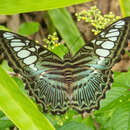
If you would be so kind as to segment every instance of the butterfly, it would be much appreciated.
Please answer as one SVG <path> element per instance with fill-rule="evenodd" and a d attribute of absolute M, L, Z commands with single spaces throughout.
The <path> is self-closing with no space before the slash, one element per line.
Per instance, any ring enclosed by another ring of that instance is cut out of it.
<path fill-rule="evenodd" d="M 89 113 L 93 110 L 99 109 L 101 99 L 105 98 L 106 92 L 110 87 L 113 81 L 112 73 L 111 69 L 120 59 L 122 54 L 124 54 L 124 48 L 128 45 L 127 41 L 130 37 L 130 17 L 126 17 L 115 22 L 107 27 L 92 40 L 89 44 L 85 45 L 73 56 L 69 54 L 65 55 L 63 60 L 62 59 L 47 49 L 31 40 L 17 34 L 10 32 L 0 30 L 0 56 L 5 58 L 8 62 L 9 65 L 13 68 L 15 72 L 21 75 L 26 87 L 29 91 L 29 95 L 35 98 L 36 102 L 40 104 L 45 112 L 50 112 L 54 114 L 61 114 L 66 112 L 70 108 L 74 109 L 80 113 L 87 112 Z"/>

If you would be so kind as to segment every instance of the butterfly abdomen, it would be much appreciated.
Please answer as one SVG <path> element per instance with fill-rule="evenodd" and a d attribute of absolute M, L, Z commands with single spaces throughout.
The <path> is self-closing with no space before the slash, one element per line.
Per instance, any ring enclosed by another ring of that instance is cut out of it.
<path fill-rule="evenodd" d="M 64 71 L 64 79 L 66 90 L 68 94 L 68 95 L 70 99 L 72 92 L 73 94 L 73 81 L 74 81 L 72 73 L 72 68 L 66 68 Z"/>

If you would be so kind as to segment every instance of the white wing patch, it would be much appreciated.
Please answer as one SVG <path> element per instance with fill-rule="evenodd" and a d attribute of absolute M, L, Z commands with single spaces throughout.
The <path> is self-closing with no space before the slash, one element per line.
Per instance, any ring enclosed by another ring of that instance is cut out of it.
<path fill-rule="evenodd" d="M 107 57 L 110 53 L 108 50 L 104 49 L 96 49 L 96 54 L 102 57 Z"/>
<path fill-rule="evenodd" d="M 14 47 L 13 50 L 17 52 L 18 51 L 22 49 L 24 47 Z"/>
<path fill-rule="evenodd" d="M 101 35 L 100 36 L 103 38 L 105 37 L 105 33 L 103 32 L 99 34 Z"/>
<path fill-rule="evenodd" d="M 113 32 L 118 31 L 118 29 L 110 29 L 109 32 Z"/>
<path fill-rule="evenodd" d="M 107 37 L 119 36 L 120 32 L 119 34 L 119 31 L 117 31 L 115 32 L 109 33 L 104 36 Z"/>
<path fill-rule="evenodd" d="M 122 28 L 122 26 L 115 26 L 115 28 Z"/>
<path fill-rule="evenodd" d="M 18 57 L 23 58 L 27 57 L 31 54 L 30 51 L 26 50 L 22 50 L 18 52 L 17 55 Z"/>
<path fill-rule="evenodd" d="M 37 50 L 38 49 L 41 47 L 37 45 L 35 46 Z"/>
<path fill-rule="evenodd" d="M 36 62 L 37 58 L 36 56 L 30 56 L 26 58 L 22 61 L 27 65 L 28 65 L 32 64 Z"/>
<path fill-rule="evenodd" d="M 28 66 L 35 71 L 37 71 L 37 69 L 34 64 L 32 64 Z"/>
<path fill-rule="evenodd" d="M 109 37 L 108 39 L 112 41 L 116 41 L 117 39 L 117 37 Z"/>
<path fill-rule="evenodd" d="M 11 44 L 10 42 L 11 47 L 15 47 L 24 46 L 26 45 L 22 42 L 21 41 L 17 42 L 11 41 Z"/>
<path fill-rule="evenodd" d="M 19 39 L 14 39 L 10 41 L 14 42 L 21 42 L 21 40 Z"/>
<path fill-rule="evenodd" d="M 27 49 L 31 51 L 34 52 L 36 51 L 36 49 L 32 47 L 32 48 Z"/>
<path fill-rule="evenodd" d="M 116 25 L 120 26 L 125 25 L 125 21 L 121 20 L 117 22 L 113 25 Z"/>
<path fill-rule="evenodd" d="M 97 40 L 96 45 L 99 45 L 104 42 L 102 41 L 98 41 Z"/>
<path fill-rule="evenodd" d="M 95 39 L 91 41 L 91 43 L 95 43 L 96 41 L 96 39 Z"/>
<path fill-rule="evenodd" d="M 39 55 L 43 55 L 49 52 L 47 51 L 49 50 L 45 50 L 41 52 L 40 51 Z"/>
<path fill-rule="evenodd" d="M 13 39 L 15 34 L 9 33 L 10 32 L 5 32 L 3 35 L 4 38 L 9 39 Z"/>
<path fill-rule="evenodd" d="M 114 24 L 115 26 L 115 28 L 122 28 L 123 25 L 125 25 L 125 21 L 121 20 Z"/>
<path fill-rule="evenodd" d="M 98 64 L 102 64 L 104 62 L 105 58 L 104 57 L 100 57 L 98 63 Z"/>
<path fill-rule="evenodd" d="M 112 49 L 114 46 L 114 42 L 109 41 L 105 41 L 101 46 L 105 49 Z"/>
<path fill-rule="evenodd" d="M 29 45 L 30 41 L 28 40 L 25 41 L 25 42 L 27 46 Z"/>

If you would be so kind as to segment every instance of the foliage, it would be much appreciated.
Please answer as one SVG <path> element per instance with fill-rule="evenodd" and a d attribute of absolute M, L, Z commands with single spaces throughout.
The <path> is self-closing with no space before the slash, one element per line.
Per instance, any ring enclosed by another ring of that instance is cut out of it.
<path fill-rule="evenodd" d="M 10 31 L 11 30 L 6 27 L 2 25 L 0 25 L 0 30 Z"/>
<path fill-rule="evenodd" d="M 49 33 L 48 38 L 44 39 L 43 41 L 47 43 L 47 45 L 43 45 L 49 49 L 53 49 L 57 46 L 61 45 L 63 43 L 61 42 L 60 42 L 56 32 L 55 31 L 52 35 L 50 34 Z"/>
<path fill-rule="evenodd" d="M 15 125 L 9 120 L 5 114 L 0 111 L 0 130 L 4 130 L 4 128 L 11 127 Z"/>
<path fill-rule="evenodd" d="M 1 90 L 0 95 L 0 109 L 16 124 L 19 129 L 27 130 L 28 129 L 34 130 L 38 129 L 42 129 L 44 128 L 47 130 L 54 130 L 53 126 L 52 126 L 46 118 L 40 113 L 35 105 L 27 96 L 22 93 L 14 80 L 11 79 L 4 70 L 0 67 L 0 74 L 4 76 L 2 77 L 0 77 L 0 86 Z M 33 112 L 33 117 L 32 115 Z M 18 99 L 20 100 L 17 100 Z M 19 118 L 20 117 L 22 118 Z M 40 123 L 41 122 L 43 123 Z"/>
<path fill-rule="evenodd" d="M 42 11 L 58 8 L 62 8 L 64 7 L 73 5 L 82 3 L 91 1 L 93 0 L 59 0 L 57 3 L 57 0 L 37 0 L 39 1 L 31 0 L 7 0 L 9 1 L 5 0 L 0 0 L 0 14 L 7 14 L 5 15 L 12 14 L 22 13 L 29 12 L 38 11 Z"/>
<path fill-rule="evenodd" d="M 34 34 L 34 33 L 39 31 L 40 25 L 38 22 L 24 22 L 24 23 L 20 25 L 18 32 L 20 34 L 25 36 Z"/>
<path fill-rule="evenodd" d="M 128 0 L 119 0 L 120 2 L 120 6 L 122 13 L 122 14 L 125 18 L 125 16 L 130 16 L 130 1 Z"/>
<path fill-rule="evenodd" d="M 67 45 L 69 49 L 73 56 L 85 43 L 85 42 L 82 37 L 73 20 L 70 14 L 68 13 L 67 9 L 63 8 L 61 9 L 57 9 L 48 11 L 48 14 L 50 18 L 51 19 L 53 24 L 61 36 L 64 41 Z"/>

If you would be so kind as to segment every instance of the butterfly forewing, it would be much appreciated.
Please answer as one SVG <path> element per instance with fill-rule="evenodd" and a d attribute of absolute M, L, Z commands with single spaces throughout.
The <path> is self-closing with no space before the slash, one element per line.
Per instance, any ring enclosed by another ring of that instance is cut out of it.
<path fill-rule="evenodd" d="M 112 73 L 111 69 L 116 62 L 118 61 L 125 46 L 125 42 L 126 42 L 130 33 L 130 17 L 127 17 L 116 22 L 107 27 L 107 28 L 95 37 L 95 39 L 90 42 L 90 45 L 85 45 L 75 56 L 66 55 L 62 61 L 58 56 L 57 56 L 51 52 L 47 49 L 36 43 L 24 37 L 14 33 L 4 31 L 0 31 L 0 59 L 3 59 L 3 55 L 8 61 L 9 65 L 13 68 L 15 72 L 21 74 L 23 79 L 26 84 L 26 88 L 28 89 L 31 96 L 35 97 L 36 101 L 42 105 L 44 111 L 50 111 L 53 113 L 64 113 L 70 106 L 80 112 L 89 112 L 92 110 L 99 108 L 100 100 L 105 97 L 106 92 L 110 87 L 113 80 L 112 77 Z"/>
<path fill-rule="evenodd" d="M 100 63 L 103 67 L 104 64 L 104 68 L 110 68 L 120 59 L 121 53 L 122 55 L 124 51 L 124 47 L 126 47 L 128 43 L 128 37 L 130 34 L 130 18 L 128 17 L 129 18 L 125 18 L 118 21 L 108 27 L 102 32 L 93 40 L 90 42 L 94 45 L 93 46 L 95 54 L 98 58 L 98 66 Z"/>

